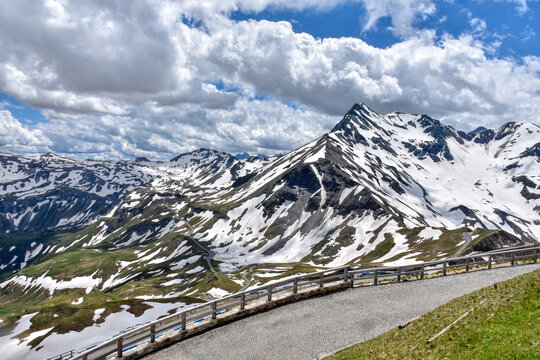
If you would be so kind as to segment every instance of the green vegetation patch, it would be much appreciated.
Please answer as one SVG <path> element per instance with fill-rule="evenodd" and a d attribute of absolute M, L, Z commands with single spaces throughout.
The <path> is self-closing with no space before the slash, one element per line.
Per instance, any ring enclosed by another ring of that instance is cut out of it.
<path fill-rule="evenodd" d="M 231 293 L 239 291 L 241 287 L 239 284 L 228 278 L 225 274 L 217 273 L 209 273 L 193 288 L 195 291 L 192 296 L 199 294 L 203 294 L 213 288 L 219 288 Z"/>
<path fill-rule="evenodd" d="M 99 273 L 95 275 L 103 279 L 117 272 L 119 261 L 133 261 L 137 259 L 136 255 L 125 251 L 103 252 L 92 250 L 79 250 L 81 251 L 70 252 L 61 254 L 52 259 L 36 265 L 28 267 L 20 271 L 22 275 L 39 277 L 47 272 L 47 275 L 57 279 L 71 279 L 76 277 L 93 275 L 98 269 Z"/>
<path fill-rule="evenodd" d="M 468 248 L 487 237 L 493 234 L 502 231 L 499 229 L 490 230 L 486 229 L 478 228 L 472 233 L 473 240 L 469 246 L 468 247 Z"/>
<path fill-rule="evenodd" d="M 26 253 L 30 248 L 30 244 L 33 242 L 44 244 L 44 250 L 49 246 L 64 246 L 66 247 L 71 244 L 80 236 L 79 233 L 70 231 L 65 232 L 59 231 L 44 230 L 42 231 L 38 231 L 23 233 L 19 233 L 7 236 L 0 236 L 0 242 L 2 250 L 0 252 L 0 258 L 3 263 L 7 263 L 16 255 L 20 260 L 24 259 Z M 44 255 L 41 253 L 29 261 L 30 264 L 34 264 L 45 260 L 54 257 L 54 252 Z M 0 270 L 0 282 L 11 276 L 13 268 L 8 266 L 5 270 Z M 13 251 L 7 251 L 12 246 L 16 246 Z M 77 244 L 74 248 L 78 246 Z"/>
<path fill-rule="evenodd" d="M 450 230 L 439 228 L 442 232 L 438 240 L 425 240 L 418 245 L 410 248 L 413 252 L 422 252 L 416 259 L 423 261 L 429 261 L 439 257 L 446 257 L 454 254 L 459 248 L 458 244 L 460 244 L 463 240 L 461 234 L 470 230 L 465 227 Z"/>
<path fill-rule="evenodd" d="M 397 328 L 377 337 L 340 351 L 327 359 L 345 360 L 362 359 L 540 359 L 540 269 L 530 273 L 477 291 L 454 300 L 421 317 L 402 328 Z M 460 320 L 447 331 L 429 343 L 427 341 L 470 310 L 469 314 Z"/>
<path fill-rule="evenodd" d="M 322 255 L 330 257 L 336 256 L 339 252 L 341 248 L 349 246 L 353 244 L 355 239 L 356 229 L 350 226 L 344 226 L 340 231 L 338 235 L 335 240 L 334 244 L 328 246 L 322 251 Z"/>
<path fill-rule="evenodd" d="M 361 261 L 362 264 L 366 264 L 371 263 L 375 260 L 380 258 L 387 254 L 395 245 L 394 239 L 390 233 L 385 233 L 384 235 L 385 239 L 376 246 L 375 249 L 370 252 L 363 257 Z"/>
<path fill-rule="evenodd" d="M 283 278 L 298 275 L 311 273 L 323 269 L 323 268 L 303 263 L 264 263 L 262 264 L 252 265 L 246 275 L 250 278 L 255 280 L 257 284 L 262 285 L 270 281 L 278 280 Z M 270 270 L 275 268 L 276 274 L 275 276 L 257 276 L 257 273 L 264 272 L 264 270 Z M 237 275 L 241 274 L 241 272 L 238 272 Z"/>

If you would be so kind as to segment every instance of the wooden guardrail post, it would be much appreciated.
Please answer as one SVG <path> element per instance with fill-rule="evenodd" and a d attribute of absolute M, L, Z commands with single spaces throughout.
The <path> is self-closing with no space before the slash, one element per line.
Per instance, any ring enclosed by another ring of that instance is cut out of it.
<path fill-rule="evenodd" d="M 538 255 L 538 251 L 539 253 L 538 249 L 535 249 L 535 252 L 533 260 L 535 264 L 536 262 L 537 264 Z"/>
<path fill-rule="evenodd" d="M 447 262 L 444 262 L 443 265 L 443 276 L 447 276 Z"/>
<path fill-rule="evenodd" d="M 515 264 L 515 252 L 512 252 L 511 255 L 511 266 L 514 266 Z"/>
<path fill-rule="evenodd" d="M 374 270 L 374 285 L 378 285 L 378 270 Z"/>
<path fill-rule="evenodd" d="M 348 268 L 344 268 L 343 281 L 344 282 L 346 283 L 348 280 Z"/>
<path fill-rule="evenodd" d="M 123 358 L 123 338 L 119 338 L 117 341 L 117 357 L 121 358 L 122 356 Z"/>
<path fill-rule="evenodd" d="M 186 312 L 183 312 L 181 316 L 181 322 L 182 330 L 185 331 L 187 326 L 187 322 L 186 320 L 187 316 Z"/>
<path fill-rule="evenodd" d="M 298 290 L 298 279 L 296 278 L 294 278 L 293 283 L 293 294 L 297 294 Z"/>
<path fill-rule="evenodd" d="M 491 269 L 492 267 L 492 255 L 489 255 L 488 258 L 488 269 Z"/>
<path fill-rule="evenodd" d="M 82 360 L 88 360 L 88 356 L 89 355 L 85 354 L 82 356 Z"/>
<path fill-rule="evenodd" d="M 217 301 L 213 301 L 211 304 L 212 312 L 212 319 L 216 319 L 217 317 Z"/>
<path fill-rule="evenodd" d="M 324 284 L 324 273 L 322 273 L 320 274 L 319 287 L 322 288 L 323 288 Z"/>
<path fill-rule="evenodd" d="M 268 286 L 267 291 L 268 294 L 267 301 L 270 301 L 268 302 L 272 301 L 272 286 L 270 286 L 272 285 Z"/>
<path fill-rule="evenodd" d="M 423 263 L 421 266 L 420 278 L 421 280 L 424 279 L 424 274 L 425 266 Z"/>
<path fill-rule="evenodd" d="M 244 291 L 241 295 L 241 297 L 240 310 L 244 310 L 245 308 L 245 294 Z"/>
<path fill-rule="evenodd" d="M 401 276 L 402 268 L 400 267 L 398 267 L 397 272 L 398 270 L 397 275 L 397 282 L 401 282 Z"/>
<path fill-rule="evenodd" d="M 155 341 L 156 331 L 155 331 L 156 329 L 155 324 L 152 324 L 150 329 L 151 339 L 150 338 L 151 343 L 154 343 Z"/>
<path fill-rule="evenodd" d="M 466 272 L 469 272 L 469 267 L 470 269 L 469 262 L 469 258 L 466 258 Z"/>

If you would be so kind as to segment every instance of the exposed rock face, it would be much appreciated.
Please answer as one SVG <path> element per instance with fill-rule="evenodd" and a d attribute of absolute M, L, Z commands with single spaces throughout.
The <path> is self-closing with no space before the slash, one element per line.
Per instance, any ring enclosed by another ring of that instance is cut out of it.
<path fill-rule="evenodd" d="M 217 261 L 230 261 L 246 263 L 310 261 L 332 265 L 338 265 L 375 251 L 380 244 L 389 244 L 389 257 L 406 253 L 412 245 L 428 239 L 437 240 L 437 229 L 477 228 L 502 229 L 525 242 L 537 242 L 540 225 L 540 187 L 536 174 L 540 173 L 538 152 L 540 127 L 530 124 L 509 123 L 496 130 L 481 128 L 466 134 L 428 116 L 401 113 L 379 114 L 363 104 L 355 104 L 329 133 L 281 157 L 238 156 L 207 149 L 202 149 L 180 155 L 166 162 L 152 162 L 142 157 L 130 162 L 78 162 L 50 154 L 35 159 L 6 155 L 0 157 L 4 177 L 0 183 L 0 231 L 7 237 L 40 229 L 77 229 L 92 223 L 79 245 L 121 248 L 151 243 L 174 231 L 191 236 L 212 251 Z M 25 252 L 35 253 L 35 248 L 21 246 L 19 258 L 9 265 L 12 270 L 27 262 Z M 400 234 L 411 234 L 410 229 L 429 229 L 415 232 L 416 240 Z M 10 256 L 2 260 L 4 265 L 14 258 Z"/>
<path fill-rule="evenodd" d="M 233 185 L 248 181 L 254 174 L 250 172 L 265 164 L 269 160 L 261 157 L 254 157 L 239 161 L 230 155 L 211 150 L 202 149 L 181 155 L 168 162 L 152 162 L 145 158 L 138 158 L 133 161 L 76 161 L 50 153 L 34 158 L 0 153 L 0 273 L 7 271 L 16 271 L 45 255 L 52 249 L 52 239 L 56 232 L 75 231 L 93 223 L 119 206 L 130 192 L 148 187 L 152 181 L 158 180 L 167 192 L 155 195 L 165 197 L 173 196 L 179 201 L 184 197 L 178 197 L 178 188 L 196 193 L 206 188 L 223 187 L 228 189 Z M 144 210 L 141 205 L 128 208 L 120 208 L 114 212 L 119 226 L 137 216 L 141 216 Z M 152 234 L 152 229 L 159 228 L 159 224 L 150 224 L 141 219 L 140 224 L 132 230 Z M 29 239 L 27 243 L 16 239 Z M 112 232 L 112 226 L 106 234 Z"/>
<path fill-rule="evenodd" d="M 525 241 L 537 242 L 538 212 L 536 185 L 523 171 L 539 167 L 535 160 L 519 155 L 535 144 L 533 137 L 540 134 L 538 125 L 510 123 L 496 130 L 478 129 L 469 133 L 458 131 L 427 116 L 396 113 L 380 115 L 363 104 L 356 104 L 328 134 L 270 163 L 243 181 L 230 194 L 224 193 L 218 202 L 222 208 L 231 209 L 217 224 L 220 230 L 204 227 L 200 232 L 195 226 L 195 233 L 218 253 L 218 258 L 238 258 L 247 261 L 299 261 L 309 254 L 309 259 L 337 264 L 372 250 L 398 229 L 424 227 L 455 229 L 465 225 L 471 228 L 501 228 Z M 356 229 L 345 242 L 337 240 L 344 228 Z M 398 235 L 394 240 L 395 248 L 408 248 Z M 372 247 L 365 245 L 378 228 Z"/>
<path fill-rule="evenodd" d="M 49 153 L 36 158 L 28 158 L 11 155 L 0 155 L 0 196 L 0 236 L 8 234 L 64 227 L 76 228 L 91 222 L 121 201 L 127 193 L 148 183 L 153 177 L 137 167 L 138 160 L 133 162 L 75 161 Z"/>
<path fill-rule="evenodd" d="M 467 250 L 464 254 L 469 254 L 473 252 L 484 252 L 501 249 L 505 247 L 518 246 L 524 245 L 526 243 L 515 236 L 510 234 L 505 231 L 496 231 L 489 235 L 484 237 Z"/>
<path fill-rule="evenodd" d="M 52 154 L 31 158 L 5 154 L 0 156 L 0 303 L 14 305 L 8 311 L 18 317 L 26 309 L 40 311 L 40 319 L 53 319 L 60 305 L 77 312 L 79 301 L 91 293 L 92 309 L 103 298 L 100 308 L 135 306 L 140 312 L 143 299 L 163 298 L 175 303 L 201 301 L 294 274 L 310 272 L 318 266 L 337 266 L 345 264 L 404 264 L 454 255 L 463 244 L 462 233 L 472 231 L 473 251 L 486 251 L 508 246 L 539 242 L 540 229 L 540 127 L 532 124 L 509 123 L 498 129 L 479 129 L 465 134 L 428 116 L 401 113 L 379 114 L 362 104 L 355 104 L 331 132 L 285 155 L 277 157 L 234 155 L 207 149 L 182 154 L 169 161 L 150 161 L 145 158 L 122 162 L 76 161 Z M 87 304 L 81 304 L 89 325 L 95 322 Z M 35 302 L 46 302 L 45 309 Z"/>

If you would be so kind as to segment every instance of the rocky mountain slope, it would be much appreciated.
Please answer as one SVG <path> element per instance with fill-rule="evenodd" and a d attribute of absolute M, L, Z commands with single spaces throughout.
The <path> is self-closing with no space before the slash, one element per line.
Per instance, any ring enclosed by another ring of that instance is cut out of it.
<path fill-rule="evenodd" d="M 196 192 L 230 187 L 236 179 L 252 171 L 267 160 L 256 158 L 250 158 L 240 161 L 231 155 L 211 150 L 201 149 L 196 151 L 180 155 L 167 162 L 151 162 L 144 158 L 139 158 L 133 161 L 114 162 L 89 160 L 80 162 L 50 153 L 34 158 L 5 154 L 0 154 L 0 273 L 20 270 L 30 262 L 54 250 L 51 244 L 58 237 L 58 233 L 78 229 L 96 222 L 99 218 L 116 209 L 129 193 L 136 189 L 157 184 L 162 188 Z"/>
<path fill-rule="evenodd" d="M 42 331 L 25 343 L 36 346 L 50 335 L 82 330 L 82 334 L 118 313 L 143 314 L 149 308 L 169 310 L 298 273 L 310 272 L 319 267 L 346 264 L 401 264 L 455 255 L 480 249 L 538 242 L 540 225 L 540 127 L 525 123 L 508 123 L 495 130 L 479 129 L 466 134 L 425 115 L 394 113 L 383 115 L 357 103 L 329 133 L 281 157 L 237 157 L 204 148 L 161 163 L 141 158 L 126 162 L 75 161 L 51 154 L 33 158 L 5 154 L 0 156 L 0 289 L 0 319 L 10 325 L 25 311 L 35 313 L 22 337 L 33 331 Z"/>
<path fill-rule="evenodd" d="M 204 216 L 191 212 L 195 237 L 219 253 L 218 259 L 242 263 L 311 261 L 324 264 L 335 265 L 357 260 L 383 244 L 390 250 L 380 261 L 389 259 L 397 255 L 426 256 L 425 240 L 439 240 L 449 231 L 463 227 L 505 230 L 527 242 L 537 241 L 540 227 L 540 170 L 538 153 L 540 128 L 536 125 L 509 123 L 496 130 L 481 130 L 465 134 L 426 116 L 395 113 L 384 115 L 377 114 L 364 105 L 355 105 L 330 133 L 280 158 L 263 168 L 247 183 L 211 201 L 203 200 L 196 205 L 218 210 Z"/>

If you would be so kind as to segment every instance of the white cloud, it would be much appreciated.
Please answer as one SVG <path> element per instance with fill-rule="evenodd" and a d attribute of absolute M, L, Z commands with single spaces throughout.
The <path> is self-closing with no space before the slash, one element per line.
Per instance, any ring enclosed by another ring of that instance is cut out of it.
<path fill-rule="evenodd" d="M 92 2 L 3 0 L 0 6 L 0 90 L 40 109 L 50 121 L 31 129 L 9 122 L 15 144 L 0 145 L 2 150 L 50 144 L 56 152 L 78 153 L 80 158 L 100 156 L 118 158 L 141 156 L 167 158 L 176 153 L 200 147 L 210 147 L 225 151 L 280 152 L 294 148 L 327 131 L 354 102 L 364 102 L 380 112 L 399 111 L 428 113 L 468 129 L 481 125 L 494 127 L 511 120 L 540 122 L 540 58 L 502 59 L 485 56 L 490 47 L 470 36 L 436 38 L 433 31 L 414 31 L 415 20 L 435 13 L 432 1 L 360 0 L 369 12 L 365 29 L 372 29 L 382 17 L 391 17 L 393 31 L 406 39 L 386 49 L 376 48 L 357 38 L 317 39 L 308 34 L 295 33 L 289 22 L 251 21 L 233 22 L 228 15 L 237 9 L 256 12 L 268 7 L 325 10 L 345 1 L 224 0 L 146 1 L 141 0 Z M 479 20 L 472 25 L 481 31 L 486 25 Z M 225 83 L 225 89 L 211 85 Z"/>
<path fill-rule="evenodd" d="M 341 114 L 355 101 L 364 101 L 380 111 L 404 110 L 414 112 L 424 112 L 443 117 L 468 112 L 476 113 L 478 117 L 477 123 L 488 125 L 496 124 L 489 115 L 494 114 L 499 116 L 500 120 L 524 107 L 539 107 L 540 78 L 530 65 L 520 65 L 508 59 L 489 59 L 484 52 L 484 45 L 469 36 L 455 38 L 447 36 L 438 42 L 430 32 L 424 32 L 421 37 L 412 38 L 385 49 L 377 49 L 358 39 L 349 38 L 317 40 L 307 34 L 295 34 L 288 23 L 269 23 L 243 22 L 233 24 L 230 32 L 225 37 L 222 32 L 213 43 L 209 56 L 218 68 L 237 86 L 248 85 L 260 92 L 288 101 L 295 100 L 331 114 Z M 489 117 L 489 121 L 482 120 Z"/>
<path fill-rule="evenodd" d="M 487 26 L 485 20 L 475 17 L 474 17 L 470 19 L 469 23 L 475 33 L 482 33 L 486 30 Z"/>
<path fill-rule="evenodd" d="M 12 115 L 9 110 L 0 110 L 0 148 L 4 151 L 32 153 L 47 150 L 49 146 L 53 144 L 44 136 L 40 130 L 31 130 L 24 126 L 17 120 Z"/>
<path fill-rule="evenodd" d="M 523 15 L 529 11 L 529 3 L 533 2 L 537 2 L 540 0 L 494 0 L 497 2 L 504 2 L 511 3 L 515 4 L 516 12 L 517 10 L 518 14 Z"/>
<path fill-rule="evenodd" d="M 523 32 L 521 33 L 522 39 L 521 37 L 521 41 L 526 42 L 536 36 L 536 32 L 528 25 L 527 26 Z"/>
<path fill-rule="evenodd" d="M 523 14 L 528 11 L 528 7 L 527 0 L 505 0 L 514 3 L 516 3 L 518 12 L 521 14 Z"/>
<path fill-rule="evenodd" d="M 392 29 L 394 33 L 400 36 L 410 36 L 414 33 L 413 23 L 419 18 L 423 19 L 435 13 L 436 8 L 431 0 L 363 0 L 364 5 L 368 13 L 367 21 L 364 26 L 364 30 L 369 30 L 376 26 L 377 22 L 384 17 L 391 17 L 392 23 Z"/>
<path fill-rule="evenodd" d="M 413 23 L 419 19 L 423 19 L 435 13 L 436 7 L 432 0 L 327 0 L 323 1 L 317 0 L 224 0 L 220 1 L 210 0 L 184 0 L 177 6 L 176 10 L 199 20 L 212 20 L 221 19 L 220 15 L 239 10 L 246 12 L 259 12 L 267 8 L 302 10 L 310 8 L 321 11 L 328 10 L 346 3 L 361 3 L 367 12 L 364 27 L 365 31 L 373 29 L 381 18 L 390 17 L 392 21 L 392 29 L 395 34 L 401 36 L 410 36 L 413 32 Z"/>
<path fill-rule="evenodd" d="M 5 100 L 0 101 L 0 110 L 8 108 L 17 109 L 22 109 L 23 107 L 19 105 L 15 105 L 10 102 L 9 101 L 4 99 Z"/>
<path fill-rule="evenodd" d="M 81 158 L 93 158 L 105 153 L 108 158 L 122 159 L 143 156 L 154 158 L 170 158 L 179 153 L 203 147 L 219 149 L 233 153 L 247 151 L 254 153 L 263 152 L 269 154 L 282 152 L 302 145 L 314 139 L 341 119 L 336 116 L 324 115 L 301 106 L 297 107 L 272 100 L 250 100 L 242 98 L 230 109 L 202 109 L 197 105 L 187 105 L 155 108 L 153 104 L 147 104 L 139 108 L 130 116 L 96 115 L 69 116 L 65 118 L 55 118 L 49 123 L 39 124 L 39 131 L 55 145 L 55 151 Z"/>

